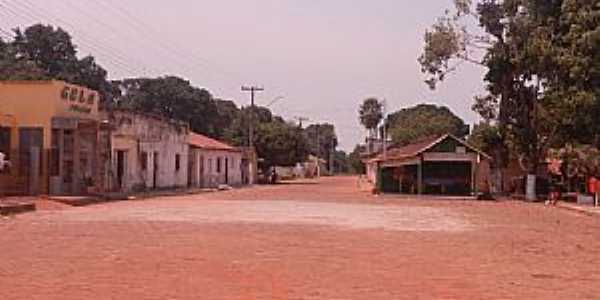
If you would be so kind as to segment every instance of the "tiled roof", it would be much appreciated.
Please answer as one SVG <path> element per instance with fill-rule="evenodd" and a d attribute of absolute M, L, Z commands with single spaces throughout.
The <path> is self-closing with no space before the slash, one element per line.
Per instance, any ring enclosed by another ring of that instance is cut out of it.
<path fill-rule="evenodd" d="M 420 140 L 412 144 L 400 147 L 392 147 L 387 151 L 387 155 L 384 160 L 383 154 L 380 154 L 373 158 L 372 161 L 395 160 L 400 160 L 407 159 L 415 157 L 424 152 L 428 150 L 437 144 L 441 142 L 447 138 L 452 138 L 456 140 L 465 146 L 487 157 L 487 155 L 479 150 L 469 145 L 465 142 L 457 138 L 450 134 L 445 134 L 443 135 L 439 135 L 427 137 Z"/>
<path fill-rule="evenodd" d="M 227 144 L 222 142 L 197 133 L 190 133 L 188 136 L 188 144 L 194 147 L 211 150 L 237 151 L 237 149 Z"/>
<path fill-rule="evenodd" d="M 426 150 L 445 136 L 431 136 L 422 139 L 412 144 L 397 148 L 392 148 L 387 151 L 387 159 L 397 160 L 409 158 L 414 157 Z M 377 159 L 384 159 L 382 154 L 377 157 Z"/>

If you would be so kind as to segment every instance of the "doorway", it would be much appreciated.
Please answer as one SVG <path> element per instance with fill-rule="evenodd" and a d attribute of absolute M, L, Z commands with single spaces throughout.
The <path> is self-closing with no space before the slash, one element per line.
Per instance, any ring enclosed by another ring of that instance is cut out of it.
<path fill-rule="evenodd" d="M 159 159 L 159 154 L 158 152 L 154 152 L 153 155 L 153 189 L 156 189 L 158 186 L 158 180 L 159 162 L 158 157 Z"/>
<path fill-rule="evenodd" d="M 228 185 L 229 183 L 229 159 L 227 158 L 225 158 L 225 184 Z"/>
<path fill-rule="evenodd" d="M 126 166 L 125 167 L 126 161 L 126 151 L 119 150 L 118 149 L 116 153 L 117 159 L 117 184 L 119 188 L 119 189 L 123 189 L 124 185 L 124 181 Z"/>

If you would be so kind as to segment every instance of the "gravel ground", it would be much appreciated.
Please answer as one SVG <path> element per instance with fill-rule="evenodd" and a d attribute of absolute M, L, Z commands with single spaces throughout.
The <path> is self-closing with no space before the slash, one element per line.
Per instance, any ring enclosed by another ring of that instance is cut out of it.
<path fill-rule="evenodd" d="M 517 202 L 492 203 L 387 197 L 375 197 L 358 190 L 356 178 L 340 177 L 311 182 L 242 189 L 229 192 L 116 203 L 79 208 L 59 208 L 0 220 L 0 299 L 599 299 L 600 292 L 600 219 L 558 209 Z"/>

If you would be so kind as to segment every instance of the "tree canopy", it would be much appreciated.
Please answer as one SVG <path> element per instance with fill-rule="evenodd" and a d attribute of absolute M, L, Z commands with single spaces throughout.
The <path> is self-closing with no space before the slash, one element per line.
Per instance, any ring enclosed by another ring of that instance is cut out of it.
<path fill-rule="evenodd" d="M 377 134 L 377 129 L 380 123 L 383 118 L 383 108 L 381 103 L 378 99 L 374 98 L 368 98 L 364 100 L 359 109 L 359 115 L 361 124 L 368 130 L 372 138 Z"/>
<path fill-rule="evenodd" d="M 0 80 L 25 80 L 52 79 L 63 80 L 74 84 L 78 84 L 96 90 L 100 93 L 102 103 L 104 104 L 112 101 L 115 90 L 107 77 L 107 71 L 97 63 L 91 55 L 78 59 L 76 47 L 72 42 L 71 36 L 65 30 L 48 25 L 37 24 L 29 27 L 24 30 L 14 29 L 14 40 L 0 43 Z"/>
<path fill-rule="evenodd" d="M 469 132 L 469 127 L 458 117 L 445 106 L 438 106 L 426 104 L 422 104 L 413 107 L 402 109 L 389 115 L 386 121 L 386 125 L 393 142 L 398 145 L 405 145 L 425 137 L 449 133 L 461 138 L 465 137 Z"/>
<path fill-rule="evenodd" d="M 305 161 L 308 154 L 306 137 L 302 134 L 302 130 L 293 124 L 286 123 L 279 119 L 277 119 L 272 122 L 265 122 L 258 124 L 256 132 L 256 142 L 255 144 L 258 156 L 264 160 L 261 164 L 263 171 L 274 166 L 294 166 L 296 163 Z"/>

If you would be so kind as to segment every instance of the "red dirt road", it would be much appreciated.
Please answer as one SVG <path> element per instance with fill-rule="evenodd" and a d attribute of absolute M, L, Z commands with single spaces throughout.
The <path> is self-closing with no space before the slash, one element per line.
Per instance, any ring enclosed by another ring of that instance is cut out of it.
<path fill-rule="evenodd" d="M 600 219 L 540 205 L 515 202 L 492 203 L 377 197 L 358 191 L 355 178 L 325 178 L 313 184 L 295 184 L 253 188 L 221 193 L 176 197 L 38 212 L 0 220 L 0 299 L 596 299 L 600 298 Z"/>

